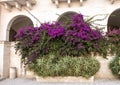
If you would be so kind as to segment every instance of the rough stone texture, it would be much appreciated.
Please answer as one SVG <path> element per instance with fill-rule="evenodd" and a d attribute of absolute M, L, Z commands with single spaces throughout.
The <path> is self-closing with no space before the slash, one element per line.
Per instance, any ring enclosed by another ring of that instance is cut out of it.
<path fill-rule="evenodd" d="M 0 80 L 0 85 L 120 85 L 120 80 L 116 79 L 96 79 L 95 82 L 87 83 L 89 82 L 84 83 L 86 82 L 82 83 L 78 82 L 80 83 L 77 82 L 71 83 L 70 82 L 66 83 L 56 82 L 58 83 L 50 83 L 46 82 L 48 83 L 41 82 L 43 83 L 39 82 L 36 82 L 35 79 L 22 79 L 18 78 L 20 79 L 14 79 L 12 80 L 8 79 L 1 81 Z"/>

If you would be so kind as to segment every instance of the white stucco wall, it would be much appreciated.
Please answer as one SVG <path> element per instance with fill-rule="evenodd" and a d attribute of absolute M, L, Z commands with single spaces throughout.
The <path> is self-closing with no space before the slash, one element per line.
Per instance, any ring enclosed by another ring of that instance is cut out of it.
<path fill-rule="evenodd" d="M 10 48 L 10 43 L 8 42 L 4 42 L 4 50 L 3 63 L 3 77 L 6 77 L 4 78 L 9 77 L 9 73 L 10 61 L 10 50 L 9 52 Z"/>
<path fill-rule="evenodd" d="M 111 5 L 109 0 L 88 0 L 83 3 L 83 6 L 79 6 L 81 5 L 77 2 L 73 2 L 71 5 L 71 7 L 68 7 L 67 3 L 60 3 L 60 7 L 58 8 L 56 8 L 55 4 L 52 3 L 51 0 L 36 0 L 37 2 L 36 4 L 30 12 L 34 15 L 42 22 L 55 21 L 60 16 L 56 15 L 59 14 L 59 15 L 67 11 L 74 11 L 79 13 L 79 12 L 85 15 L 89 15 L 92 16 L 96 14 L 109 14 L 115 10 L 119 8 L 120 8 L 120 1 L 116 1 L 116 3 L 112 4 Z M 23 9 L 22 10 L 22 11 L 17 10 L 19 9 L 14 8 L 13 7 L 12 12 L 7 11 L 2 5 L 1 14 L 1 29 L 0 29 L 1 31 L 0 36 L 1 34 L 0 40 L 2 41 L 9 40 L 7 39 L 6 39 L 8 35 L 6 35 L 6 30 L 10 31 L 9 30 L 8 25 L 10 25 L 10 21 L 16 16 L 20 15 L 24 15 L 28 16 L 33 22 L 35 27 L 38 23 L 39 24 L 30 14 Z M 101 22 L 102 23 L 106 25 L 107 23 L 107 18 L 106 20 Z"/>

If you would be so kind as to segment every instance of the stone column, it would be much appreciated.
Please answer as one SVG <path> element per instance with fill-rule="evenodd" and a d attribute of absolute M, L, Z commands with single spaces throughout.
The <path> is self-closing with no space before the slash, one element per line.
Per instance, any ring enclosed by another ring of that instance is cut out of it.
<path fill-rule="evenodd" d="M 22 70 L 21 57 L 18 51 L 16 54 L 15 46 L 15 42 L 11 42 L 10 45 L 10 67 L 18 69 L 17 70 L 17 77 L 21 77 L 22 75 Z"/>
<path fill-rule="evenodd" d="M 10 61 L 10 43 L 5 41 L 0 41 L 0 74 L 2 78 L 5 78 L 9 77 L 9 73 Z"/>

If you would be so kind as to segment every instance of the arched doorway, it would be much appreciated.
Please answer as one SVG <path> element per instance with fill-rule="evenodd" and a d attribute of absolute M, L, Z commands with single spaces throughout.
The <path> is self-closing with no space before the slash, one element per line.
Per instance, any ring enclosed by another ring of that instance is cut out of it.
<path fill-rule="evenodd" d="M 9 69 L 11 67 L 15 67 L 17 70 L 17 76 L 20 77 L 23 75 L 24 68 L 22 66 L 21 61 L 21 57 L 18 52 L 16 55 L 15 45 L 15 41 L 14 43 L 15 39 L 14 37 L 19 29 L 22 28 L 29 26 L 33 26 L 33 22 L 32 21 L 29 17 L 23 15 L 19 15 L 15 17 L 9 22 L 7 31 L 8 31 L 7 35 L 10 47 L 9 48 L 9 56 L 10 62 L 9 67 L 10 65 Z"/>
<path fill-rule="evenodd" d="M 15 36 L 18 30 L 18 29 L 23 28 L 29 26 L 33 26 L 33 23 L 29 17 L 22 15 L 21 15 L 14 17 L 10 22 L 9 26 L 10 25 L 9 27 L 8 25 L 9 29 L 9 41 L 15 41 L 14 35 Z"/>
<path fill-rule="evenodd" d="M 62 24 L 64 25 L 62 26 L 66 26 L 72 23 L 72 17 L 78 13 L 73 11 L 72 11 L 68 11 L 64 13 L 59 16 L 57 20 L 59 22 Z"/>
<path fill-rule="evenodd" d="M 120 8 L 112 12 L 108 19 L 108 24 L 107 25 L 108 31 L 111 30 L 116 29 L 120 29 Z"/>

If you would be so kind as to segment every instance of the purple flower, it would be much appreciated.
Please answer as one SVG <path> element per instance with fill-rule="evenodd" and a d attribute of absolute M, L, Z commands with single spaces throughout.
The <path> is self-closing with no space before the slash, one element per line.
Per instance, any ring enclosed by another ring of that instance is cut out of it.
<path fill-rule="evenodd" d="M 120 35 L 120 29 L 115 29 L 111 31 L 109 31 L 108 30 L 107 35 L 110 36 Z"/>
<path fill-rule="evenodd" d="M 101 31 L 97 29 L 93 29 L 84 21 L 83 16 L 84 15 L 78 14 L 74 16 L 73 19 L 72 23 L 69 28 L 65 30 L 65 36 L 64 34 L 65 39 L 69 44 L 70 45 L 76 47 L 74 48 L 78 48 L 78 50 L 83 50 L 83 48 L 87 50 L 87 52 L 89 48 L 94 47 L 95 43 L 96 42 L 103 39 L 103 36 Z M 98 44 L 99 46 L 99 41 Z M 98 47 L 97 49 L 99 49 Z"/>
<path fill-rule="evenodd" d="M 56 22 L 54 23 L 50 24 L 52 23 L 45 23 L 40 26 L 40 29 L 45 30 L 51 38 L 55 38 L 63 35 L 65 31 L 63 27 L 62 27 L 60 23 Z"/>
<path fill-rule="evenodd" d="M 81 42 L 79 45 L 78 43 L 78 50 L 80 50 L 84 48 L 84 47 Z"/>
<path fill-rule="evenodd" d="M 120 33 L 120 29 L 114 29 L 112 30 L 107 32 L 107 36 L 109 37 L 109 42 L 114 43 L 119 42 Z"/>

